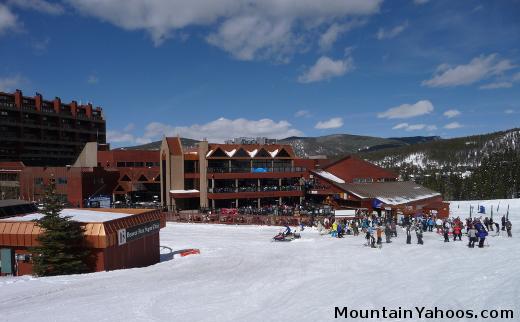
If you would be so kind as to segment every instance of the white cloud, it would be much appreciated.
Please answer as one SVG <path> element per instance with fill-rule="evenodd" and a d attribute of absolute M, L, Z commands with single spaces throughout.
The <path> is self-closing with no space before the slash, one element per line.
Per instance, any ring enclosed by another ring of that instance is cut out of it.
<path fill-rule="evenodd" d="M 8 0 L 7 2 L 9 5 L 18 7 L 22 9 L 29 9 L 38 11 L 44 13 L 54 15 L 59 15 L 65 12 L 64 8 L 61 4 L 57 3 L 51 3 L 47 1 L 43 0 Z"/>
<path fill-rule="evenodd" d="M 516 112 L 512 109 L 508 109 L 503 112 L 506 114 L 513 114 Z"/>
<path fill-rule="evenodd" d="M 310 117 L 311 115 L 310 111 L 308 110 L 299 110 L 293 115 L 296 117 Z"/>
<path fill-rule="evenodd" d="M 437 126 L 434 125 L 418 124 L 401 123 L 396 125 L 391 129 L 397 130 L 400 129 L 407 131 L 412 131 L 423 130 L 432 131 L 437 130 Z"/>
<path fill-rule="evenodd" d="M 502 73 L 515 67 L 510 60 L 506 59 L 499 60 L 497 54 L 491 54 L 487 56 L 482 55 L 471 60 L 469 64 L 452 67 L 446 64 L 439 65 L 435 74 L 431 79 L 423 81 L 422 85 L 433 87 L 447 87 L 464 85 L 468 85 L 490 77 L 502 74 Z"/>
<path fill-rule="evenodd" d="M 317 36 L 316 28 L 321 27 L 327 28 L 334 23 L 343 21 L 347 19 L 371 15 L 379 12 L 382 0 L 324 0 L 320 1 L 310 0 L 201 0 L 191 1 L 171 0 L 67 0 L 68 3 L 84 15 L 92 16 L 127 30 L 146 30 L 156 45 L 160 45 L 163 41 L 184 31 L 186 27 L 207 26 L 209 30 L 206 38 L 208 42 L 230 53 L 238 59 L 247 60 L 262 58 L 273 58 L 284 61 L 296 51 L 304 50 L 309 39 Z"/>
<path fill-rule="evenodd" d="M 126 125 L 123 130 L 126 132 L 130 132 L 134 130 L 135 129 L 135 125 L 134 123 L 130 123 Z"/>
<path fill-rule="evenodd" d="M 463 127 L 460 123 L 456 122 L 452 122 L 452 123 L 447 124 L 443 127 L 446 129 L 457 129 Z"/>
<path fill-rule="evenodd" d="M 107 142 L 112 143 L 135 143 L 136 139 L 133 134 L 120 131 L 109 130 L 108 132 L 107 130 Z"/>
<path fill-rule="evenodd" d="M 336 41 L 339 36 L 344 33 L 356 27 L 364 25 L 367 22 L 363 20 L 354 20 L 345 24 L 334 23 L 321 35 L 318 43 L 321 50 L 324 51 L 328 51 L 333 45 Z"/>
<path fill-rule="evenodd" d="M 516 73 L 514 76 L 513 74 L 512 81 L 520 81 L 520 72 Z"/>
<path fill-rule="evenodd" d="M 479 89 L 489 90 L 491 89 L 510 88 L 514 85 L 510 82 L 495 82 L 493 83 L 485 84 L 480 86 Z"/>
<path fill-rule="evenodd" d="M 335 117 L 325 121 L 319 121 L 315 126 L 316 129 L 333 129 L 338 128 L 343 126 L 343 119 L 340 117 Z"/>
<path fill-rule="evenodd" d="M 18 75 L 13 75 L 15 76 L 1 77 L 0 78 L 0 91 L 3 91 L 8 92 L 13 91 L 22 84 L 25 80 L 22 76 Z"/>
<path fill-rule="evenodd" d="M 452 110 L 448 110 L 443 113 L 444 116 L 448 118 L 452 118 L 460 115 L 461 113 L 460 111 L 455 109 L 450 109 Z"/>
<path fill-rule="evenodd" d="M 10 9 L 4 5 L 0 4 L 0 35 L 8 30 L 13 30 L 17 28 L 18 26 L 18 20 L 16 15 L 10 11 Z"/>
<path fill-rule="evenodd" d="M 388 30 L 383 29 L 385 28 L 380 28 L 376 34 L 376 38 L 380 40 L 385 39 L 390 39 L 395 37 L 405 30 L 408 26 L 408 21 L 406 21 L 400 25 L 396 26 L 395 27 Z"/>
<path fill-rule="evenodd" d="M 401 119 L 410 118 L 427 114 L 431 113 L 434 109 L 433 105 L 430 101 L 426 100 L 422 100 L 412 104 L 403 104 L 399 106 L 391 108 L 384 112 L 378 114 L 378 118 L 397 119 Z"/>
<path fill-rule="evenodd" d="M 347 57 L 341 61 L 341 59 L 335 60 L 325 56 L 322 56 L 317 60 L 315 64 L 298 77 L 298 82 L 303 83 L 308 83 L 326 80 L 334 77 L 338 77 L 343 75 L 354 68 L 353 60 L 352 57 Z"/>
<path fill-rule="evenodd" d="M 425 4 L 429 2 L 429 0 L 414 0 L 414 2 L 416 5 L 420 5 Z"/>
<path fill-rule="evenodd" d="M 291 136 L 303 136 L 302 132 L 296 129 L 288 122 L 284 120 L 276 122 L 270 119 L 250 120 L 242 118 L 234 119 L 219 118 L 219 119 L 203 124 L 196 124 L 189 126 L 174 126 L 158 122 L 152 122 L 146 126 L 144 135 L 141 139 L 159 139 L 163 136 L 176 136 L 177 134 L 184 137 L 195 139 L 201 139 L 206 138 L 211 141 L 216 142 L 223 142 L 227 139 L 244 136 L 247 137 L 266 137 L 279 139 Z"/>
<path fill-rule="evenodd" d="M 99 82 L 99 78 L 96 75 L 92 74 L 88 76 L 87 81 L 88 84 L 97 84 Z"/>

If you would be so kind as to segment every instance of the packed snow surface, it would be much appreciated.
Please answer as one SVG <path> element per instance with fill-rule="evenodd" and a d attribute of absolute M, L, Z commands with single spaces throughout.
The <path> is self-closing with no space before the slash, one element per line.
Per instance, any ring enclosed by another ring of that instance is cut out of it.
<path fill-rule="evenodd" d="M 73 220 L 80 222 L 86 223 L 99 222 L 104 222 L 126 217 L 131 216 L 133 214 L 121 213 L 106 212 L 100 211 L 95 211 L 79 209 L 63 209 L 60 213 L 60 217 L 69 216 Z M 31 221 L 41 219 L 43 216 L 43 214 L 37 213 L 33 213 L 22 216 L 0 219 L 0 221 Z"/>
<path fill-rule="evenodd" d="M 513 224 L 513 238 L 502 236 L 488 238 L 489 247 L 468 249 L 465 241 L 444 243 L 437 233 L 424 232 L 424 246 L 417 245 L 415 235 L 411 245 L 406 245 L 402 230 L 392 244 L 383 244 L 382 250 L 364 247 L 364 238 L 349 236 L 339 239 L 319 235 L 316 230 L 304 229 L 301 240 L 285 243 L 270 242 L 281 227 L 237 226 L 194 224 L 168 224 L 161 232 L 161 244 L 175 249 L 198 248 L 202 254 L 175 258 L 150 267 L 80 275 L 45 278 L 21 277 L 0 279 L 0 321 L 279 321 L 334 321 L 334 306 L 352 309 L 383 308 L 394 309 L 420 306 L 479 311 L 483 309 L 513 309 L 516 317 L 520 316 L 520 280 L 518 276 L 520 261 L 520 200 L 452 202 L 453 216 L 468 216 L 470 204 L 474 206 L 484 205 L 488 214 L 492 205 L 495 219 L 505 213 L 510 203 L 510 218 Z"/>
<path fill-rule="evenodd" d="M 315 173 L 322 177 L 335 182 L 338 183 L 344 184 L 345 182 L 344 180 L 336 176 L 329 172 L 322 170 L 317 170 L 319 171 L 315 171 Z"/>

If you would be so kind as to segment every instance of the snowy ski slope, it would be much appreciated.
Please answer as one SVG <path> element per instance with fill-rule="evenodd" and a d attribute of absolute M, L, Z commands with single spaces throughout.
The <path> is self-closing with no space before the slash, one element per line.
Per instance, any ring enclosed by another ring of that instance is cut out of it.
<path fill-rule="evenodd" d="M 281 228 L 273 227 L 178 224 L 169 224 L 161 232 L 161 244 L 177 250 L 188 248 L 200 248 L 201 254 L 171 260 L 146 268 L 38 279 L 30 277 L 0 278 L 0 321 L 267 321 L 333 321 L 335 306 L 361 309 L 386 307 L 391 309 L 406 308 L 412 309 L 416 306 L 438 307 L 444 309 L 514 309 L 516 317 L 520 316 L 520 281 L 518 277 L 520 261 L 520 200 L 503 200 L 500 204 L 499 214 L 504 213 L 509 202 L 513 229 L 513 238 L 499 237 L 488 238 L 490 247 L 470 249 L 465 247 L 466 241 L 443 243 L 441 237 L 434 233 L 425 233 L 425 245 L 406 245 L 402 230 L 392 244 L 384 244 L 382 249 L 371 249 L 363 246 L 364 238 L 349 236 L 343 239 L 334 239 L 311 230 L 302 231 L 302 239 L 287 243 L 276 243 L 269 240 Z M 454 215 L 466 216 L 469 212 L 469 204 L 486 206 L 487 211 L 493 203 L 495 217 L 498 201 L 455 202 L 451 205 Z"/>

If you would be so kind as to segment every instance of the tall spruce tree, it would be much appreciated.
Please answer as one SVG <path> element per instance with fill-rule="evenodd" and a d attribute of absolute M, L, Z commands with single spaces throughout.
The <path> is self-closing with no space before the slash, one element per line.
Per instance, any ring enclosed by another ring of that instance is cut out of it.
<path fill-rule="evenodd" d="M 46 187 L 45 196 L 43 202 L 42 218 L 36 221 L 38 226 L 42 228 L 43 232 L 36 238 L 40 245 L 32 249 L 33 257 L 33 267 L 34 275 L 39 276 L 48 276 L 84 273 L 88 271 L 88 267 L 86 263 L 89 253 L 85 246 L 84 229 L 79 222 L 71 220 L 69 216 L 59 216 L 62 208 L 58 195 L 56 193 L 55 184 L 51 183 Z"/>

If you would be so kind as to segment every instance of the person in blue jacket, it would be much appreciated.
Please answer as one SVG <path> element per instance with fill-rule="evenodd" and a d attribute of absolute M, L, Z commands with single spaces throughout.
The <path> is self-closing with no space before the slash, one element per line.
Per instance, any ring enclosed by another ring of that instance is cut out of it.
<path fill-rule="evenodd" d="M 291 230 L 289 226 L 287 225 L 284 227 L 286 228 L 284 232 L 284 236 L 285 234 L 286 236 L 290 234 L 291 232 Z"/>
<path fill-rule="evenodd" d="M 488 234 L 483 225 L 479 222 L 476 225 L 475 223 L 475 227 L 477 230 L 477 237 L 479 238 L 479 242 L 478 246 L 479 248 L 483 248 L 484 246 L 485 239 Z"/>

